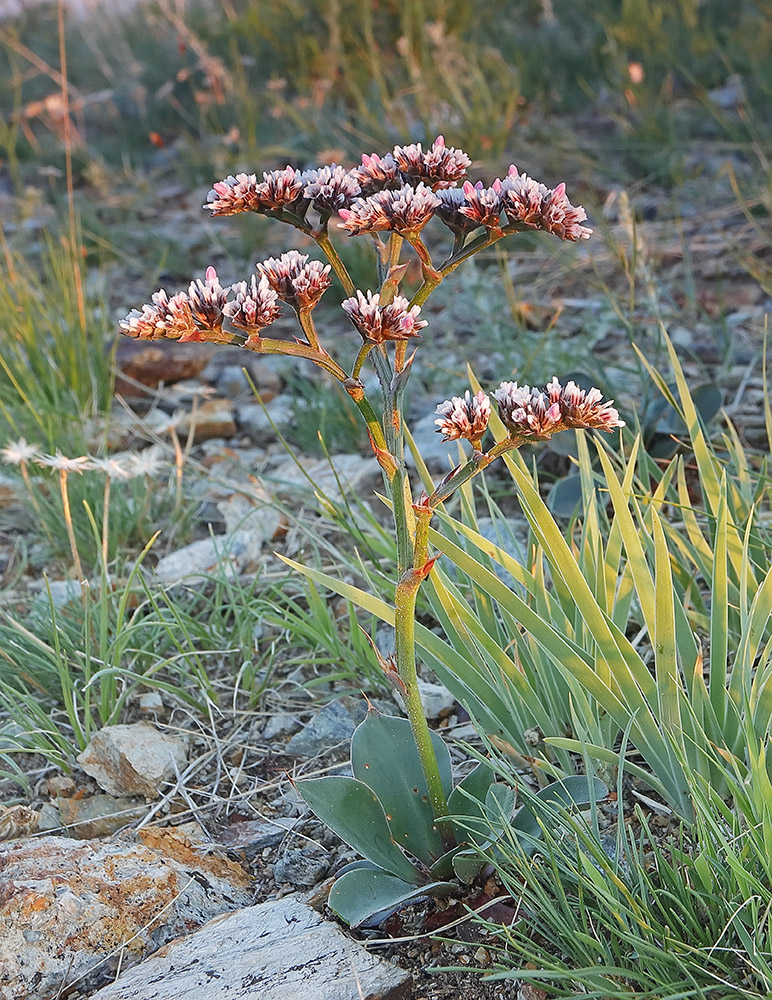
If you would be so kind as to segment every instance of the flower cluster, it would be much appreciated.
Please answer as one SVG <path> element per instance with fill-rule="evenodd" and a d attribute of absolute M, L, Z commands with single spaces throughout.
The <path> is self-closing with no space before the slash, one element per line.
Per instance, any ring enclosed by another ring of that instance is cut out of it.
<path fill-rule="evenodd" d="M 306 206 L 302 206 L 304 198 L 304 180 L 301 172 L 288 165 L 285 169 L 263 173 L 263 183 L 258 183 L 255 174 L 240 173 L 215 183 L 208 194 L 205 207 L 211 211 L 213 216 L 227 216 L 247 211 L 262 212 L 280 212 L 286 208 L 304 214 Z"/>
<path fill-rule="evenodd" d="M 279 297 L 297 309 L 309 310 L 314 307 L 331 283 L 329 275 L 331 267 L 316 260 L 309 260 L 309 255 L 290 250 L 279 258 L 270 258 L 257 265 L 258 273 L 265 278 Z"/>
<path fill-rule="evenodd" d="M 502 196 L 502 208 L 511 222 L 521 223 L 530 228 L 546 230 L 564 240 L 575 241 L 590 238 L 593 229 L 580 225 L 587 218 L 585 210 L 580 206 L 572 206 L 566 195 L 564 182 L 551 190 L 524 174 L 519 174 L 513 164 L 503 185 Z"/>
<path fill-rule="evenodd" d="M 331 283 L 329 266 L 293 250 L 277 259 L 271 258 L 257 265 L 258 276 L 224 287 L 220 284 L 215 267 L 206 268 L 205 280 L 192 280 L 187 292 L 180 292 L 170 297 L 164 288 L 153 294 L 151 303 L 143 305 L 141 310 L 132 310 L 120 324 L 121 333 L 134 338 L 152 340 L 164 338 L 177 340 L 181 342 L 198 341 L 230 342 L 234 335 L 223 328 L 224 321 L 249 335 L 243 346 L 256 347 L 260 331 L 275 321 L 281 312 L 277 301 L 280 297 L 297 309 L 311 310 Z"/>
<path fill-rule="evenodd" d="M 278 317 L 280 309 L 277 303 L 278 295 L 264 275 L 259 280 L 252 274 L 249 284 L 244 280 L 233 285 L 234 300 L 226 303 L 223 310 L 232 325 L 249 333 L 249 337 L 245 345 L 250 347 L 254 338 L 259 336 L 259 331 L 269 325 Z"/>
<path fill-rule="evenodd" d="M 322 215 L 328 215 L 336 213 L 350 205 L 353 200 L 361 194 L 362 189 L 353 171 L 349 172 L 344 167 L 333 164 L 314 170 L 307 171 L 302 175 L 304 183 L 304 197 L 309 200 L 313 208 Z"/>
<path fill-rule="evenodd" d="M 602 394 L 596 387 L 585 391 L 570 380 L 564 388 L 555 376 L 543 391 L 528 385 L 518 386 L 517 382 L 503 382 L 492 395 L 498 405 L 499 415 L 514 438 L 538 438 L 547 437 L 558 431 L 572 428 L 611 431 L 624 425 L 611 401 L 603 401 Z"/>
<path fill-rule="evenodd" d="M 377 231 L 390 230 L 401 234 L 410 235 L 416 234 L 425 226 L 441 203 L 439 197 L 427 186 L 421 183 L 414 187 L 406 185 L 395 191 L 387 189 L 376 193 L 367 198 L 355 200 L 350 209 L 342 209 L 339 214 L 342 220 L 341 227 L 353 235 Z"/>
<path fill-rule="evenodd" d="M 443 135 L 439 135 L 429 149 L 425 153 L 420 142 L 404 146 L 395 146 L 392 157 L 402 174 L 403 180 L 408 183 L 423 183 L 435 190 L 441 188 L 452 187 L 465 177 L 467 169 L 471 164 L 469 156 L 464 152 L 453 147 L 446 147 Z"/>
<path fill-rule="evenodd" d="M 359 165 L 350 170 L 336 164 L 303 171 L 290 167 L 264 173 L 260 183 L 255 174 L 240 173 L 215 183 L 208 196 L 206 207 L 215 215 L 230 215 L 246 211 L 267 213 L 303 226 L 309 207 L 318 212 L 323 224 L 334 213 L 343 218 L 342 227 L 353 235 L 384 230 L 410 235 L 419 232 L 434 214 L 459 236 L 481 227 L 492 230 L 501 229 L 503 217 L 516 227 L 543 230 L 569 242 L 588 238 L 593 230 L 581 224 L 587 219 L 583 207 L 570 205 L 563 183 L 552 190 L 511 166 L 504 180 L 496 179 L 490 187 L 465 180 L 471 161 L 466 152 L 446 145 L 441 134 L 426 151 L 420 143 L 395 146 L 391 154 L 363 154 Z"/>
<path fill-rule="evenodd" d="M 365 294 L 358 290 L 356 296 L 346 299 L 341 305 L 365 340 L 378 344 L 388 341 L 406 340 L 412 337 L 418 336 L 418 331 L 428 325 L 426 321 L 417 319 L 421 309 L 417 306 L 410 307 L 407 299 L 398 295 L 387 306 L 381 306 L 379 294 L 369 291 Z"/>
<path fill-rule="evenodd" d="M 443 440 L 468 439 L 476 449 L 479 449 L 479 443 L 487 428 L 491 413 L 490 399 L 481 389 L 473 398 L 467 389 L 463 397 L 456 396 L 438 405 L 436 409 L 439 419 L 435 420 L 439 433 L 443 433 Z"/>

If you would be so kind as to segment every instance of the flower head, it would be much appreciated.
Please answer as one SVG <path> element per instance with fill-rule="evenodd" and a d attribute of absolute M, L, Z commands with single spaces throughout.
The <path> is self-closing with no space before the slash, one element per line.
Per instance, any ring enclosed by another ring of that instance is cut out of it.
<path fill-rule="evenodd" d="M 370 155 L 362 154 L 360 165 L 352 170 L 351 174 L 360 186 L 362 195 L 366 197 L 387 187 L 394 185 L 401 186 L 400 173 L 392 154 L 388 153 L 382 157 L 374 153 Z"/>
<path fill-rule="evenodd" d="M 491 187 L 485 188 L 479 183 L 473 186 L 470 181 L 465 182 L 462 189 L 464 197 L 464 203 L 458 207 L 459 213 L 467 218 L 477 226 L 482 226 L 489 229 L 499 227 L 502 208 L 502 182 L 497 178 Z"/>
<path fill-rule="evenodd" d="M 157 339 L 164 336 L 163 330 L 160 326 L 161 314 L 159 309 L 155 305 L 145 304 L 141 310 L 132 309 L 126 317 L 119 324 L 120 331 L 130 337 L 141 339 Z"/>
<path fill-rule="evenodd" d="M 418 331 L 429 324 L 425 321 L 416 319 L 420 313 L 420 307 L 416 306 L 410 307 L 407 299 L 398 295 L 386 306 L 380 306 L 380 297 L 377 293 L 357 291 L 356 296 L 346 299 L 342 304 L 342 308 L 346 311 L 364 339 L 378 344 L 388 340 L 405 340 L 419 335 Z"/>
<path fill-rule="evenodd" d="M 302 254 L 296 250 L 292 250 L 277 258 L 270 258 L 257 265 L 257 270 L 267 281 L 280 298 L 298 309 L 312 309 L 332 282 L 329 276 L 331 266 L 316 260 L 309 260 L 309 255 Z"/>
<path fill-rule="evenodd" d="M 41 456 L 36 459 L 37 464 L 44 467 L 48 467 L 64 473 L 82 473 L 90 470 L 94 468 L 93 461 L 90 456 L 81 456 L 70 458 L 63 455 L 58 449 L 54 455 L 45 455 Z"/>
<path fill-rule="evenodd" d="M 190 283 L 188 294 L 189 307 L 196 325 L 204 331 L 216 331 L 222 327 L 223 316 L 229 290 L 222 287 L 219 281 L 216 270 L 213 266 L 209 266 L 205 273 L 205 280 L 196 279 Z"/>
<path fill-rule="evenodd" d="M 572 241 L 589 238 L 592 233 L 591 229 L 579 224 L 588 218 L 582 206 L 572 206 L 565 193 L 565 184 L 561 184 L 552 190 L 524 174 L 519 174 L 513 164 L 504 182 L 502 194 L 503 207 L 509 220 L 552 233 L 562 239 Z"/>
<path fill-rule="evenodd" d="M 232 325 L 248 332 L 250 336 L 244 346 L 249 347 L 253 346 L 254 338 L 259 336 L 259 331 L 273 322 L 279 315 L 280 309 L 277 303 L 277 293 L 264 275 L 259 279 L 253 274 L 249 283 L 244 281 L 234 284 L 231 289 L 234 293 L 234 300 L 224 305 L 224 312 Z"/>
<path fill-rule="evenodd" d="M 609 401 L 603 403 L 601 391 L 594 387 L 588 391 L 581 390 L 573 381 L 568 382 L 565 389 L 555 376 L 543 391 L 526 385 L 520 386 L 515 382 L 503 382 L 493 395 L 498 405 L 500 418 L 515 437 L 543 437 L 562 430 L 573 428 L 591 428 L 608 431 L 625 425 Z"/>
<path fill-rule="evenodd" d="M 581 225 L 587 218 L 586 212 L 582 206 L 573 206 L 565 193 L 565 184 L 561 183 L 550 192 L 542 204 L 542 228 L 564 240 L 571 241 L 578 241 L 582 239 L 587 239 L 592 235 L 593 229 Z"/>
<path fill-rule="evenodd" d="M 126 464 L 131 477 L 137 477 L 141 476 L 152 477 L 158 473 L 168 465 L 161 449 L 155 444 L 138 452 L 133 452 L 128 456 Z"/>
<path fill-rule="evenodd" d="M 454 397 L 438 405 L 436 409 L 439 419 L 435 420 L 439 433 L 443 434 L 443 440 L 469 439 L 476 448 L 488 425 L 491 413 L 490 399 L 482 390 L 478 391 L 473 398 L 467 389 L 463 397 Z"/>
<path fill-rule="evenodd" d="M 478 227 L 478 223 L 465 214 L 461 214 L 460 209 L 467 204 L 463 189 L 459 188 L 446 188 L 436 192 L 440 202 L 434 214 L 457 235 L 468 233 Z M 478 182 L 474 189 L 483 189 L 483 182 Z"/>
<path fill-rule="evenodd" d="M 28 444 L 23 437 L 16 442 L 10 442 L 7 446 L 0 450 L 0 456 L 2 456 L 2 461 L 7 464 L 23 466 L 30 462 L 38 459 L 40 455 L 40 451 L 37 445 Z"/>
<path fill-rule="evenodd" d="M 609 431 L 626 425 L 619 418 L 618 412 L 612 405 L 613 401 L 603 401 L 601 390 L 594 387 L 583 391 L 575 382 L 569 381 L 563 388 L 555 376 L 546 388 L 550 398 L 559 401 L 563 414 L 563 418 L 567 426 L 575 428 L 589 428 Z"/>
<path fill-rule="evenodd" d="M 91 459 L 91 467 L 96 470 L 104 473 L 109 479 L 124 480 L 132 478 L 133 473 L 129 464 L 120 458 L 107 456 L 105 457 Z"/>
<path fill-rule="evenodd" d="M 336 213 L 343 208 L 347 208 L 355 198 L 361 194 L 361 187 L 355 175 L 341 166 L 334 164 L 307 171 L 302 175 L 304 182 L 304 196 L 311 201 L 313 208 L 325 215 Z"/>
<path fill-rule="evenodd" d="M 199 331 L 194 322 L 188 297 L 185 292 L 180 292 L 170 297 L 163 288 L 152 295 L 152 303 L 156 307 L 158 315 L 156 326 L 159 336 L 174 339 L 184 338 L 194 340 L 200 339 Z"/>
<path fill-rule="evenodd" d="M 152 295 L 152 303 L 143 305 L 141 311 L 133 309 L 119 325 L 121 332 L 128 336 L 141 339 L 175 339 L 181 342 L 230 341 L 230 335 L 222 332 L 222 316 L 228 291 L 220 286 L 215 269 L 211 267 L 207 269 L 205 282 L 198 280 L 191 283 L 190 294 L 180 292 L 170 297 L 163 288 Z"/>
<path fill-rule="evenodd" d="M 288 164 L 284 169 L 270 171 L 263 174 L 264 181 L 257 188 L 257 195 L 259 204 L 258 211 L 264 211 L 268 210 L 279 211 L 285 208 L 297 209 L 304 198 L 304 182 L 302 173 Z"/>
<path fill-rule="evenodd" d="M 440 205 L 440 199 L 424 183 L 419 183 L 417 187 L 404 186 L 397 191 L 383 190 L 363 199 L 359 198 L 352 205 L 350 209 L 342 209 L 339 214 L 343 220 L 340 226 L 353 235 L 368 232 L 387 230 L 405 234 L 414 234 L 420 231 Z"/>
<path fill-rule="evenodd" d="M 433 189 L 450 187 L 466 176 L 466 171 L 471 163 L 469 156 L 464 152 L 453 147 L 446 147 L 443 135 L 439 135 L 430 148 L 425 153 L 420 142 L 404 146 L 394 146 L 393 158 L 407 183 L 424 183 Z"/>
<path fill-rule="evenodd" d="M 247 211 L 259 211 L 259 204 L 257 193 L 257 179 L 255 174 L 240 173 L 236 175 L 230 175 L 223 180 L 216 182 L 208 193 L 205 208 L 210 210 L 213 216 L 225 216 L 232 215 Z"/>
<path fill-rule="evenodd" d="M 515 382 L 502 382 L 498 389 L 492 394 L 498 406 L 500 417 L 511 433 L 519 437 L 536 437 L 546 435 L 558 430 L 562 417 L 562 411 L 558 402 L 551 402 L 547 395 L 539 390 L 528 385 L 520 386 Z"/>

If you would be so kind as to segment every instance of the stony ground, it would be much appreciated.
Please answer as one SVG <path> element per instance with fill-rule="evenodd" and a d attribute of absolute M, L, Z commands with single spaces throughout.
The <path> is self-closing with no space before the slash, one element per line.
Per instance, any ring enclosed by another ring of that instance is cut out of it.
<path fill-rule="evenodd" d="M 290 779 L 346 768 L 344 747 L 365 705 L 358 693 L 322 706 L 303 685 L 315 674 L 282 651 L 259 707 L 224 704 L 204 718 L 164 693 L 145 694 L 131 703 L 125 719 L 140 750 L 96 748 L 68 775 L 34 757 L 19 760 L 31 787 L 22 806 L 15 782 L 0 782 L 0 834 L 20 856 L 45 843 L 33 899 L 0 887 L 0 920 L 51 911 L 50 901 L 77 890 L 51 865 L 82 842 L 98 843 L 82 851 L 111 855 L 110 904 L 120 908 L 119 933 L 105 970 L 114 976 L 127 937 L 142 956 L 218 913 L 290 897 L 310 900 L 322 911 L 326 881 L 353 853 L 309 816 Z M 545 243 L 510 248 L 505 263 L 489 260 L 456 277 L 452 292 L 443 289 L 426 312 L 431 322 L 416 372 L 412 417 L 420 447 L 440 473 L 448 458 L 433 429 L 433 406 L 450 392 L 463 390 L 467 358 L 484 381 L 520 374 L 540 380 L 578 370 L 603 377 L 603 387 L 627 414 L 650 395 L 630 343 L 661 364 L 658 323 L 666 324 L 693 386 L 713 382 L 744 443 L 766 449 L 760 352 L 770 294 L 755 276 L 769 273 L 770 236 L 740 210 L 716 170 L 710 183 L 675 201 L 656 190 L 630 203 L 620 190 L 599 191 L 598 236 L 586 246 L 559 251 Z M 313 518 L 318 531 L 333 534 L 307 484 L 335 497 L 340 476 L 369 497 L 379 481 L 355 433 L 329 462 L 296 446 L 298 464 L 289 461 L 273 427 L 304 442 L 313 441 L 287 365 L 230 349 L 124 342 L 118 347 L 118 394 L 110 431 L 115 449 L 169 448 L 169 426 L 186 443 L 186 461 L 195 474 L 196 523 L 190 547 L 167 543 L 149 563 L 163 585 L 197 587 L 221 559 L 225 540 L 233 572 L 241 582 L 278 571 L 273 550 L 295 557 L 306 543 L 292 518 Z M 464 971 L 435 974 L 435 966 L 491 968 L 490 943 L 461 907 L 417 907 L 370 933 L 352 935 L 372 952 L 410 971 L 414 982 L 399 995 L 410 999 L 540 1000 L 538 992 L 510 981 L 487 983 Z M 238 253 L 225 252 L 200 210 L 202 192 L 179 187 L 173 160 L 161 163 L 143 195 L 144 227 L 135 244 L 184 232 L 194 274 L 212 261 L 235 281 Z M 149 296 L 147 258 L 141 251 L 112 263 L 92 280 L 108 288 L 115 319 Z M 18 537 L 32 530 L 18 489 L 0 481 L 0 566 L 9 569 Z M 443 692 L 427 688 L 433 723 L 452 739 L 472 735 L 462 710 Z M 9 607 L 28 609 L 43 585 L 33 559 L 28 572 L 3 593 Z M 50 222 L 44 204 L 37 224 L 9 221 L 3 231 L 17 246 L 40 237 Z M 62 567 L 50 584 L 59 608 L 79 596 Z M 497 885 L 483 882 L 464 901 L 472 908 L 496 905 Z M 154 892 L 174 901 L 174 912 L 159 921 L 149 901 Z M 496 267 L 512 278 L 513 297 L 490 291 Z M 147 748 L 159 732 L 170 742 L 154 771 Z M 558 476 L 567 470 L 566 457 L 553 454 L 543 460 Z M 331 335 L 345 343 L 346 327 L 328 310 Z M 257 403 L 240 369 L 245 363 L 266 407 Z M 138 852 L 145 861 L 141 886 L 129 864 Z M 103 945 L 79 941 L 89 965 Z M 163 276 L 169 287 L 185 284 L 189 275 L 174 272 Z M 278 250 L 280 237 L 271 236 L 259 256 Z M 114 189 L 106 215 L 128 195 Z M 40 922 L 39 941 L 50 940 L 53 925 Z M 668 438 L 668 426 L 652 424 L 645 431 Z M 3 193 L 8 219 L 18 218 L 9 195 Z M 398 707 L 381 692 L 381 709 L 396 712 Z M 85 998 L 101 983 L 99 975 L 89 978 Z M 117 889 L 125 876 L 138 897 Z M 67 972 L 51 958 L 52 978 Z M 68 847 L 43 838 L 75 838 Z"/>

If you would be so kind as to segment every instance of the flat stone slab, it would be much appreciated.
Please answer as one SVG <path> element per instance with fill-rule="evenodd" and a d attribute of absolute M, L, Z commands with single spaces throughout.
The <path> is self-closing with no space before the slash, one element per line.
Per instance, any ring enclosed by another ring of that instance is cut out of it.
<path fill-rule="evenodd" d="M 290 896 L 214 918 L 194 933 L 169 944 L 92 996 L 92 1000 L 238 1000 L 249 997 L 270 1000 L 398 1000 L 406 997 L 412 984 L 410 974 L 373 954 L 345 935 L 336 925 L 325 920 L 309 906 Z"/>

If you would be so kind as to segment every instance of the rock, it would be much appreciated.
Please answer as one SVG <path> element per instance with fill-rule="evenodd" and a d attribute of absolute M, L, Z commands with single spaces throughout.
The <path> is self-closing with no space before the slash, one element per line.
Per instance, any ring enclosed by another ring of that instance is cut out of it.
<path fill-rule="evenodd" d="M 161 733 L 156 727 L 146 722 L 104 727 L 93 736 L 89 744 L 77 759 L 82 768 L 109 794 L 117 797 L 131 795 L 157 798 L 161 783 L 174 779 L 176 772 L 183 768 L 187 760 L 187 746 L 182 739 Z"/>
<path fill-rule="evenodd" d="M 167 385 L 199 376 L 206 366 L 214 350 L 213 345 L 180 343 L 164 340 L 149 342 L 120 337 L 116 351 L 116 364 L 117 374 L 115 388 L 116 394 L 127 397 L 144 396 L 143 386 L 156 388 L 162 383 Z"/>
<path fill-rule="evenodd" d="M 44 803 L 40 810 L 38 822 L 38 832 L 47 832 L 57 830 L 61 830 L 62 824 L 58 807 L 52 803 Z"/>
<path fill-rule="evenodd" d="M 253 570 L 257 567 L 264 541 L 262 529 L 233 532 L 229 535 L 219 535 L 194 542 L 162 558 L 155 567 L 155 576 L 163 585 L 172 586 L 183 581 L 191 583 L 202 581 L 221 572 L 230 577 Z"/>
<path fill-rule="evenodd" d="M 110 795 L 96 795 L 86 798 L 60 798 L 58 802 L 59 825 L 65 828 L 68 836 L 81 840 L 88 840 L 110 835 L 143 817 L 148 810 L 144 800 L 124 797 L 116 798 Z"/>
<path fill-rule="evenodd" d="M 30 583 L 29 587 L 30 591 L 38 595 L 37 600 L 47 605 L 50 600 L 55 608 L 60 608 L 73 601 L 80 600 L 82 591 L 79 582 L 74 580 L 48 581 L 44 580 L 35 580 Z"/>
<path fill-rule="evenodd" d="M 261 547 L 263 543 L 271 540 L 279 529 L 280 523 L 280 514 L 268 493 L 259 486 L 253 485 L 249 494 L 235 493 L 225 500 L 218 503 L 217 507 L 224 520 L 226 534 L 233 534 L 238 531 L 249 532 L 255 536 L 255 545 Z"/>
<path fill-rule="evenodd" d="M 274 426 L 280 429 L 288 424 L 293 415 L 294 401 L 293 397 L 288 395 L 279 395 L 272 399 L 263 407 L 260 403 L 253 401 L 242 403 L 237 409 L 237 419 L 240 430 L 258 444 L 270 443 L 276 440 L 276 433 Z"/>
<path fill-rule="evenodd" d="M 245 373 L 242 367 L 237 365 L 230 365 L 223 368 L 217 375 L 214 382 L 218 394 L 229 399 L 251 393 L 251 389 Z"/>
<path fill-rule="evenodd" d="M 137 704 L 140 711 L 147 714 L 162 714 L 165 710 L 165 706 L 160 692 L 156 691 L 150 691 L 142 694 L 139 698 Z"/>
<path fill-rule="evenodd" d="M 337 745 L 347 742 L 351 737 L 357 724 L 365 715 L 365 709 L 363 705 L 359 713 L 352 713 L 341 700 L 330 703 L 320 710 L 289 742 L 286 749 L 288 753 L 306 756 L 311 756 Z"/>
<path fill-rule="evenodd" d="M 0 507 L 4 507 L 18 502 L 24 494 L 26 490 L 21 481 L 4 473 L 0 473 Z"/>
<path fill-rule="evenodd" d="M 289 896 L 217 918 L 186 938 L 169 945 L 148 960 L 122 974 L 117 981 L 99 991 L 91 1000 L 255 1000 L 299 1000 L 405 1000 L 412 985 L 410 973 L 371 953 L 299 900 Z"/>
<path fill-rule="evenodd" d="M 183 416 L 177 428 L 177 434 L 181 440 L 186 440 L 192 429 L 194 443 L 217 438 L 231 438 L 237 433 L 237 429 L 234 417 L 234 407 L 231 399 L 215 398 L 200 401 L 195 408 Z"/>
<path fill-rule="evenodd" d="M 218 842 L 229 849 L 240 850 L 244 851 L 248 860 L 265 848 L 278 845 L 295 825 L 295 820 L 288 817 L 276 817 L 271 820 L 238 821 L 231 823 L 219 833 Z"/>
<path fill-rule="evenodd" d="M 136 841 L 79 841 L 52 836 L 9 843 L 0 847 L 0 996 L 5 1000 L 45 1000 L 68 992 L 67 987 L 76 984 L 83 991 L 94 988 L 170 940 L 187 933 L 218 914 L 250 903 L 249 880 L 241 867 L 224 858 L 197 851 L 170 830 L 148 830 L 140 832 Z"/>
<path fill-rule="evenodd" d="M 455 704 L 455 698 L 444 685 L 418 678 L 418 687 L 425 713 L 428 719 L 434 720 L 449 712 Z"/>
<path fill-rule="evenodd" d="M 302 726 L 296 716 L 285 713 L 280 713 L 270 717 L 265 725 L 261 734 L 261 740 L 270 740 L 284 733 L 294 733 Z"/>
<path fill-rule="evenodd" d="M 311 888 L 323 880 L 329 867 L 328 862 L 321 857 L 312 855 L 305 849 L 293 848 L 285 851 L 274 865 L 274 879 L 277 884 L 288 884 L 302 888 Z"/>
<path fill-rule="evenodd" d="M 347 494 L 355 491 L 364 496 L 377 484 L 383 485 L 380 470 L 373 457 L 365 458 L 358 454 L 339 454 L 332 457 L 332 467 L 327 459 L 303 461 L 302 469 L 285 457 L 279 470 L 272 473 L 272 487 L 277 494 L 297 496 L 299 490 L 314 491 L 336 502 L 341 500 L 340 480 Z"/>
<path fill-rule="evenodd" d="M 444 475 L 459 464 L 459 441 L 443 441 L 434 422 L 437 418 L 436 413 L 430 413 L 418 420 L 411 427 L 411 431 L 418 450 L 424 461 L 432 470 Z M 410 450 L 406 448 L 406 462 L 409 467 L 414 468 L 415 464 Z M 466 442 L 462 442 L 462 449 L 470 453 Z"/>

